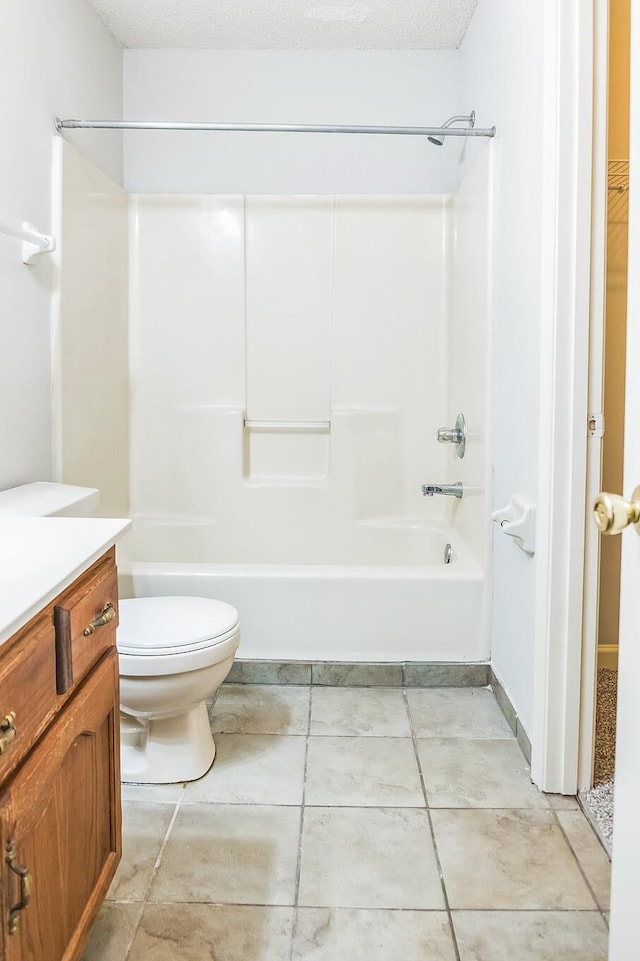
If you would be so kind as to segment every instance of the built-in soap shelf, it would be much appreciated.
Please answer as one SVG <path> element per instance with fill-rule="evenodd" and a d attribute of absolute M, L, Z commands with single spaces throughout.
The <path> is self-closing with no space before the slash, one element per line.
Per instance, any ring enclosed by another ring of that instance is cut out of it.
<path fill-rule="evenodd" d="M 329 471 L 331 420 L 304 420 L 256 419 L 244 416 L 244 475 L 246 480 L 264 485 L 295 486 L 326 483 Z"/>

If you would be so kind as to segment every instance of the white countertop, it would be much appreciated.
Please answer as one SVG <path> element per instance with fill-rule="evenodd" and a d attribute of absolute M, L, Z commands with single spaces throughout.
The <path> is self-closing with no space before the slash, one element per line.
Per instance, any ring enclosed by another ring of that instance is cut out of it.
<path fill-rule="evenodd" d="M 4 642 L 68 586 L 120 538 L 131 526 L 130 519 L 57 517 L 0 518 L 0 645 Z"/>

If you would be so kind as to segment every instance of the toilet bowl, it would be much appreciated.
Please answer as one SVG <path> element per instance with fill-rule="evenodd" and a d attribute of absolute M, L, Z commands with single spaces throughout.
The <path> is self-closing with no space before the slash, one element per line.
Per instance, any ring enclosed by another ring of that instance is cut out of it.
<path fill-rule="evenodd" d="M 240 638 L 238 612 L 229 604 L 207 598 L 187 596 L 160 596 L 119 600 L 119 624 L 116 637 L 120 670 L 121 780 L 136 783 L 167 783 L 194 780 L 205 774 L 214 760 L 215 750 L 205 699 L 212 697 L 230 670 Z M 90 516 L 99 505 L 99 493 L 96 489 L 44 482 L 40 482 L 0 492 L 0 516 Z"/>
<path fill-rule="evenodd" d="M 213 763 L 215 750 L 205 698 L 213 696 L 231 668 L 240 637 L 238 612 L 228 603 L 200 597 L 167 596 L 121 599 L 119 606 L 119 625 L 117 636 L 120 671 L 121 738 L 121 777 L 123 781 L 142 783 L 166 783 L 200 778 Z"/>

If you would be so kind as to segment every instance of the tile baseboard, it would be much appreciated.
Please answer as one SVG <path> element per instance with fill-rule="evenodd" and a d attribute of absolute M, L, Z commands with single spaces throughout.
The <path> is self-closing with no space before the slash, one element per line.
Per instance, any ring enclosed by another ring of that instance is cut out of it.
<path fill-rule="evenodd" d="M 529 765 L 531 762 L 531 742 L 513 706 L 500 681 L 494 672 L 492 668 L 489 668 L 489 684 L 504 715 L 516 738 L 522 752 Z"/>
<path fill-rule="evenodd" d="M 395 663 L 298 661 L 236 660 L 233 665 L 225 683 L 336 686 L 393 687 L 486 687 L 490 682 L 490 664 L 484 663 L 403 662 Z"/>

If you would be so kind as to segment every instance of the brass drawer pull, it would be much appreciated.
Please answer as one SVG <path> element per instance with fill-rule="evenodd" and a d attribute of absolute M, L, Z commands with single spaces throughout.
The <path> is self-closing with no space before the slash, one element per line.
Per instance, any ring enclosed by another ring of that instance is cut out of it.
<path fill-rule="evenodd" d="M 13 843 L 10 839 L 7 843 L 7 851 L 5 860 L 10 870 L 19 878 L 20 884 L 20 901 L 15 905 L 10 908 L 8 919 L 8 931 L 10 935 L 14 934 L 17 928 L 20 918 L 20 912 L 26 909 L 29 903 L 31 895 L 32 887 L 31 877 L 26 866 L 15 863 L 15 851 Z"/>
<path fill-rule="evenodd" d="M 110 602 L 108 602 L 103 609 L 102 613 L 97 617 L 93 619 L 83 632 L 84 636 L 89 636 L 96 630 L 112 621 L 116 615 L 116 611 L 114 605 Z"/>
<path fill-rule="evenodd" d="M 10 712 L 0 720 L 0 755 L 4 754 L 15 738 L 17 732 L 14 725 L 16 717 L 15 712 Z"/>

